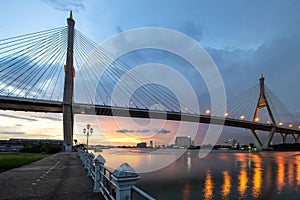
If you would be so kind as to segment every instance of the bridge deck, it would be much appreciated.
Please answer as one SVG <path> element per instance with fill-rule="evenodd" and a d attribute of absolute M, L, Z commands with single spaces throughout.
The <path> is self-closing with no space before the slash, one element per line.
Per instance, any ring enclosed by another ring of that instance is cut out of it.
<path fill-rule="evenodd" d="M 42 112 L 61 113 L 62 113 L 62 102 L 56 101 L 38 100 L 34 99 L 20 98 L 16 97 L 12 97 L 0 96 L 0 109 L 5 110 L 23 111 Z"/>
<path fill-rule="evenodd" d="M 200 123 L 220 125 L 249 129 L 264 131 L 271 131 L 273 125 L 249 121 L 230 118 L 217 117 L 208 115 L 200 115 L 188 113 L 152 110 L 136 108 L 127 108 L 112 106 L 95 105 L 83 104 L 79 104 L 73 103 L 73 110 L 74 114 L 102 115 L 105 116 L 115 116 L 124 117 L 161 119 L 177 121 L 182 121 Z M 0 109 L 5 110 L 13 110 L 24 111 L 41 112 L 62 113 L 62 107 L 63 103 L 58 101 L 35 100 L 13 97 L 8 97 L 0 96 Z M 289 134 L 300 134 L 300 130 L 295 129 L 276 126 L 276 132 L 284 133 Z"/>

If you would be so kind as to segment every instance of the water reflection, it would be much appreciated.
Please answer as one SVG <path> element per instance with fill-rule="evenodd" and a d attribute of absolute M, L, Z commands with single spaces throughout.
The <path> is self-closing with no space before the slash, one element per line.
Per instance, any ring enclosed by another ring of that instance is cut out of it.
<path fill-rule="evenodd" d="M 216 151 L 210 154 L 205 158 L 199 159 L 196 151 L 187 153 L 171 165 L 161 170 L 141 175 L 139 186 L 146 191 L 149 189 L 151 194 L 158 199 L 208 199 L 206 200 L 215 199 L 294 199 L 300 195 L 300 154 L 296 152 L 268 152 L 250 153 L 222 152 Z M 155 162 L 152 160 L 162 160 L 171 155 L 167 154 L 153 155 L 150 157 L 144 152 L 139 154 L 137 153 L 128 152 L 123 156 L 129 163 L 133 160 L 134 166 L 144 162 Z M 121 161 L 119 156 L 104 156 L 109 164 L 111 158 L 117 158 Z"/>
<path fill-rule="evenodd" d="M 188 156 L 187 159 L 187 168 L 188 174 L 190 172 L 192 165 L 192 161 L 190 160 L 192 160 L 190 156 Z"/>
<path fill-rule="evenodd" d="M 239 177 L 238 175 L 239 184 L 238 189 L 240 196 L 244 198 L 247 188 L 248 181 L 247 168 L 247 161 L 244 155 L 238 154 L 237 155 L 237 161 L 239 161 L 241 165 L 240 168 Z"/>
<path fill-rule="evenodd" d="M 270 191 L 272 188 L 273 190 L 274 184 L 272 183 L 275 178 L 275 177 L 272 171 L 273 171 L 273 166 L 271 162 L 269 161 L 267 161 L 267 164 L 265 172 L 266 177 L 264 179 L 266 183 L 264 187 L 265 191 Z"/>
<path fill-rule="evenodd" d="M 252 195 L 254 198 L 258 198 L 260 194 L 261 190 L 262 180 L 262 175 L 261 158 L 257 155 L 252 155 L 253 163 L 254 161 L 253 176 L 253 186 Z"/>
<path fill-rule="evenodd" d="M 246 189 L 247 191 L 247 184 L 248 180 L 247 173 L 245 169 L 241 169 L 239 176 L 239 185 L 238 190 L 241 197 L 244 197 L 245 195 Z"/>
<path fill-rule="evenodd" d="M 188 200 L 190 196 L 190 189 L 191 191 L 190 187 L 190 183 L 188 182 L 187 181 L 184 185 L 183 192 L 183 200 Z"/>
<path fill-rule="evenodd" d="M 207 169 L 205 182 L 204 193 L 204 199 L 209 200 L 213 199 L 213 192 L 214 186 L 212 178 L 211 172 L 212 171 L 208 170 Z"/>
<path fill-rule="evenodd" d="M 278 194 L 280 194 L 282 190 L 285 185 L 285 179 L 284 181 L 285 175 L 285 165 L 284 160 L 282 156 L 281 156 L 276 159 L 277 165 L 277 188 Z"/>
<path fill-rule="evenodd" d="M 221 194 L 223 199 L 228 199 L 228 195 L 230 194 L 231 188 L 231 177 L 228 171 L 224 171 L 222 172 L 223 176 L 223 182 Z"/>
<path fill-rule="evenodd" d="M 297 184 L 300 185 L 300 156 L 297 156 L 296 158 L 297 172 Z"/>
<path fill-rule="evenodd" d="M 101 154 L 106 160 L 106 166 L 113 170 L 119 167 L 122 163 L 126 162 L 130 164 L 130 166 L 134 168 L 138 173 L 142 173 L 155 171 L 167 166 L 168 164 L 172 163 L 178 159 L 182 155 L 185 150 L 183 149 L 162 149 L 158 150 L 148 149 L 131 149 L 114 148 L 102 151 Z M 95 153 L 96 156 L 101 153 L 96 152 Z"/>
<path fill-rule="evenodd" d="M 294 163 L 292 162 L 291 161 L 288 165 L 288 182 L 289 186 L 293 186 L 294 182 Z"/>

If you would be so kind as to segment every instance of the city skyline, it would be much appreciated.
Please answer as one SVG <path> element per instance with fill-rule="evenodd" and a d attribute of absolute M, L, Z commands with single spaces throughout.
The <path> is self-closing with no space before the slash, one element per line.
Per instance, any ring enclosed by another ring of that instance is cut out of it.
<path fill-rule="evenodd" d="M 67 12 L 72 9 L 76 23 L 75 27 L 99 43 L 108 37 L 117 33 L 135 28 L 154 26 L 173 29 L 188 35 L 201 44 L 206 49 L 217 65 L 222 75 L 228 98 L 237 95 L 257 83 L 260 73 L 265 73 L 267 83 L 293 113 L 299 118 L 299 96 L 293 86 L 297 85 L 300 70 L 298 66 L 300 62 L 296 51 L 300 43 L 299 37 L 300 29 L 296 26 L 300 19 L 300 14 L 296 11 L 300 4 L 294 0 L 289 3 L 277 1 L 272 3 L 273 9 L 267 9 L 268 2 L 260 3 L 256 2 L 238 3 L 233 1 L 218 3 L 223 5 L 223 11 L 207 1 L 196 1 L 185 4 L 166 2 L 160 3 L 155 0 L 153 4 L 130 1 L 126 4 L 122 2 L 92 1 L 88 2 L 78 1 L 69 1 L 72 3 L 61 3 L 57 1 L 32 1 L 27 4 L 21 1 L 13 1 L 2 6 L 0 15 L 3 20 L 0 24 L 0 38 L 5 38 L 57 27 L 66 25 Z M 101 142 L 104 136 L 110 141 L 117 142 L 121 140 L 125 143 L 135 143 L 140 142 L 146 137 L 156 136 L 163 142 L 167 141 L 171 142 L 178 128 L 176 122 L 166 122 L 163 126 L 157 121 L 151 128 L 143 129 L 136 127 L 119 126 L 112 123 L 108 117 L 98 117 L 94 119 L 79 116 L 75 119 L 76 123 L 74 133 L 82 135 L 82 128 L 88 123 L 93 124 L 99 135 L 95 135 L 94 141 Z M 58 114 L 28 113 L 0 111 L 1 122 L 0 139 L 17 136 L 24 137 L 48 137 L 58 139 L 62 139 L 62 116 Z M 252 138 L 244 131 L 226 128 L 220 139 L 234 137 L 238 133 L 245 133 L 242 137 L 246 141 Z M 200 89 L 199 96 L 204 101 L 202 110 L 207 109 L 207 99 L 209 95 L 205 89 Z M 198 143 L 203 136 L 206 126 L 199 124 Z M 189 133 L 189 123 L 185 123 L 185 134 L 195 135 L 197 133 Z M 125 60 L 135 67 L 135 61 L 129 56 Z M 138 120 L 141 125 L 147 124 L 147 120 Z M 149 61 L 144 56 L 142 62 Z M 25 22 L 19 21 L 21 16 Z M 104 122 L 100 125 L 98 119 Z M 122 119 L 125 125 L 127 119 Z M 177 11 L 180 15 L 170 11 Z M 241 16 L 237 21 L 236 16 Z M 138 19 L 138 15 L 144 16 Z M 172 9 L 168 10 L 169 5 Z"/>

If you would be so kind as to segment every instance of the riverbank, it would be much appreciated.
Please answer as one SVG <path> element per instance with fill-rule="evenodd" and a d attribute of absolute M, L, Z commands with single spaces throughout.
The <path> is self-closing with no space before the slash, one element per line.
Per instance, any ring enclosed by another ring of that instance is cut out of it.
<path fill-rule="evenodd" d="M 11 169 L 19 167 L 33 162 L 50 156 L 50 154 L 45 154 L 27 153 L 0 153 L 0 173 L 8 170 Z"/>

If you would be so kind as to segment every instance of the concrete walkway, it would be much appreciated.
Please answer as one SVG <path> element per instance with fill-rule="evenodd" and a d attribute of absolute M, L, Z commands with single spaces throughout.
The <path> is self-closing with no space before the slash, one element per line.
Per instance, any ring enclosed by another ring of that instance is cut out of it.
<path fill-rule="evenodd" d="M 83 167 L 76 153 L 59 153 L 46 158 L 21 167 L 17 168 L 1 173 L 0 174 L 0 199 L 53 199 L 58 200 L 75 199 L 103 199 L 100 193 L 93 193 L 93 182 L 91 177 L 87 177 L 87 172 Z"/>

